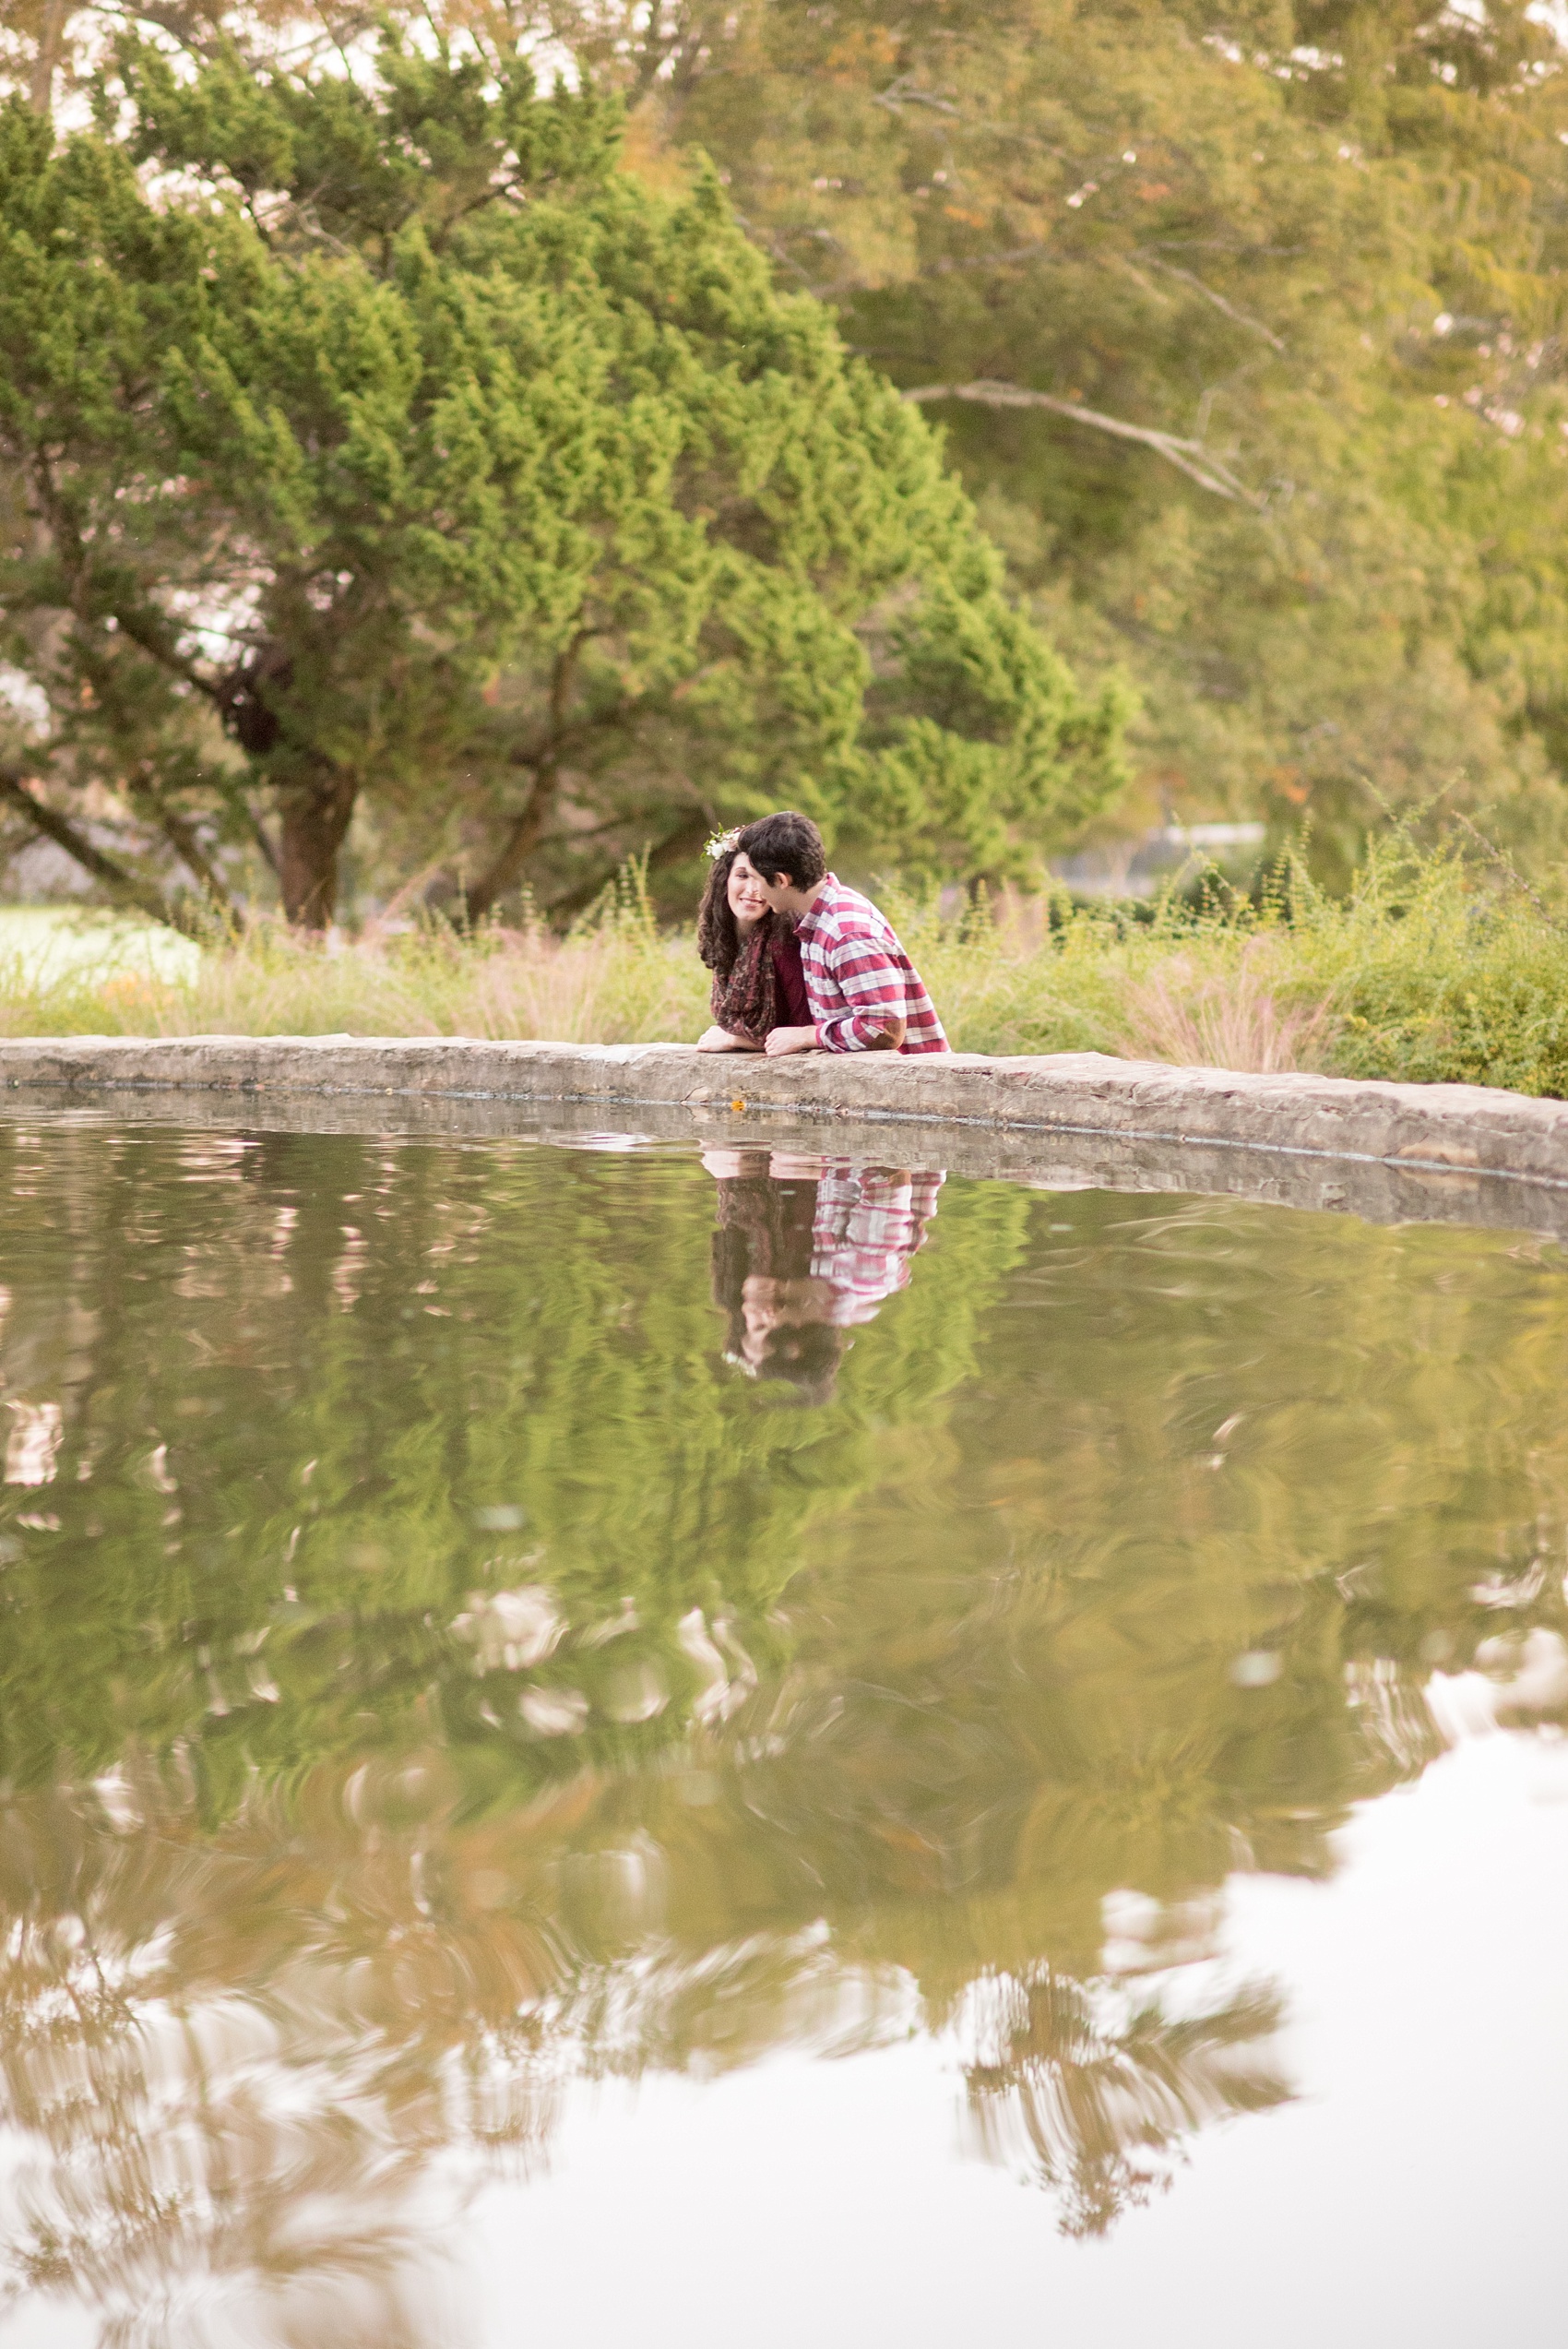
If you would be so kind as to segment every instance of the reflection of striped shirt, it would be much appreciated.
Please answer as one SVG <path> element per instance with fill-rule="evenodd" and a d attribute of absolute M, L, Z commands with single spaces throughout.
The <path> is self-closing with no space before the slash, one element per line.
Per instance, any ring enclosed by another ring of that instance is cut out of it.
<path fill-rule="evenodd" d="M 928 993 L 890 925 L 873 904 L 829 873 L 797 931 L 817 1045 L 832 1053 L 873 1049 L 892 1020 L 903 1019 L 907 1031 L 899 1048 L 905 1055 L 945 1052 L 950 1048 Z"/>
<path fill-rule="evenodd" d="M 872 1319 L 883 1302 L 909 1282 L 912 1256 L 920 1246 L 944 1178 L 941 1172 L 921 1173 L 854 1166 L 844 1161 L 828 1161 L 818 1185 L 813 1234 L 812 1274 L 826 1281 L 836 1294 L 827 1318 L 837 1327 L 854 1326 Z"/>

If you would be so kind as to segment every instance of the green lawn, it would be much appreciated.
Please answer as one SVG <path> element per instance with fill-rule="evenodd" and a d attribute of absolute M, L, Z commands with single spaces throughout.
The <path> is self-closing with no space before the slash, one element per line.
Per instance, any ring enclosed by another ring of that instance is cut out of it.
<path fill-rule="evenodd" d="M 124 974 L 164 980 L 189 979 L 201 960 L 197 944 L 160 924 L 100 910 L 41 905 L 0 906 L 0 970 L 8 979 L 24 978 L 31 986 L 77 974 L 101 980 Z"/>

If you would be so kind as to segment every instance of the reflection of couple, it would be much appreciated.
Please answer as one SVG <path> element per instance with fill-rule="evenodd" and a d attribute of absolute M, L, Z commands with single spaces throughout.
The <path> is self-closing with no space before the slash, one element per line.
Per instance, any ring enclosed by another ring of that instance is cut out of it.
<path fill-rule="evenodd" d="M 719 1181 L 719 1227 L 713 1241 L 714 1301 L 729 1314 L 726 1357 L 753 1377 L 788 1379 L 811 1402 L 829 1400 L 849 1329 L 870 1320 L 886 1298 L 908 1283 L 910 1261 L 936 1209 L 943 1174 L 852 1166 L 849 1162 L 760 1150 L 722 1150 L 705 1152 L 703 1163 Z"/>
<path fill-rule="evenodd" d="M 816 825 L 799 814 L 780 812 L 718 837 L 708 844 L 713 865 L 698 919 L 698 951 L 713 973 L 711 1026 L 697 1045 L 704 1051 L 763 1051 L 772 1057 L 817 1048 L 830 1052 L 897 1051 L 907 1055 L 945 1052 L 950 1048 L 928 993 L 889 924 L 871 902 L 829 873 Z"/>

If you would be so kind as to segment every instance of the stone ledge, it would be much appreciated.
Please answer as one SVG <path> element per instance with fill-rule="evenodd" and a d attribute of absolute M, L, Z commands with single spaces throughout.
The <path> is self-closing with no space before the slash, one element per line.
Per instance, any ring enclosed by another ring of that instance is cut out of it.
<path fill-rule="evenodd" d="M 595 1103 L 685 1110 L 707 1135 L 788 1122 L 972 1127 L 1021 1134 L 1116 1138 L 1130 1143 L 1232 1148 L 1435 1172 L 1482 1174 L 1568 1187 L 1568 1103 L 1470 1086 L 1392 1084 L 1294 1074 L 1264 1076 L 1121 1060 L 1096 1054 L 1008 1057 L 804 1055 L 772 1062 L 756 1055 L 706 1055 L 678 1044 L 601 1046 L 445 1039 L 211 1037 L 162 1039 L 94 1037 L 0 1041 L 0 1089 L 77 1094 L 113 1089 L 232 1092 L 277 1101 L 301 1095 L 460 1102 Z"/>

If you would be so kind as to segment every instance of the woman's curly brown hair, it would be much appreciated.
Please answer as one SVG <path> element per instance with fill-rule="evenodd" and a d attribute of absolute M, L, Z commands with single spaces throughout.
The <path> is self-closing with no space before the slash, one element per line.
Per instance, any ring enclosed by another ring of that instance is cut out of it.
<path fill-rule="evenodd" d="M 728 898 L 728 882 L 740 851 L 736 846 L 715 856 L 697 917 L 696 940 L 700 960 L 723 982 L 729 979 L 740 952 L 741 939 L 738 925 Z"/>

